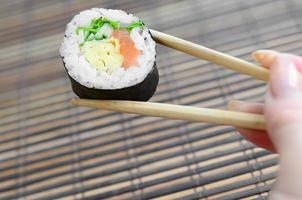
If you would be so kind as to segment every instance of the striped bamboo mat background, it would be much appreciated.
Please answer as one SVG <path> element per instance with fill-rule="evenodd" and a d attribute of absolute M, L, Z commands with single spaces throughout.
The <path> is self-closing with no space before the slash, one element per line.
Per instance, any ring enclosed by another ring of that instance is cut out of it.
<path fill-rule="evenodd" d="M 152 28 L 190 40 L 250 61 L 249 53 L 256 49 L 268 48 L 300 54 L 302 49 L 301 34 L 302 1 L 296 0 L 230 0 L 226 1 L 214 0 L 147 0 L 125 0 L 121 1 L 105 0 L 51 0 L 1 0 L 0 15 L 0 162 L 0 199 L 153 199 L 265 199 L 276 174 L 277 164 L 277 157 L 245 141 L 230 127 L 223 127 L 108 112 L 76 107 L 69 103 L 70 98 L 74 96 L 62 65 L 58 50 L 66 23 L 80 10 L 92 7 L 104 7 L 121 9 L 137 14 Z M 152 101 L 206 107 L 225 108 L 227 102 L 232 98 L 252 101 L 261 101 L 265 90 L 264 83 L 158 45 L 158 64 L 160 72 L 160 85 Z"/>

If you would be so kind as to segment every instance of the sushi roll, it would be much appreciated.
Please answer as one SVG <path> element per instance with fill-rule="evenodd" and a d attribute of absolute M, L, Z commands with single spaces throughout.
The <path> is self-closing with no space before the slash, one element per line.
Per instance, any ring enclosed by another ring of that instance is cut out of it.
<path fill-rule="evenodd" d="M 80 98 L 93 99 L 101 99 L 124 100 L 147 101 L 152 97 L 156 90 L 159 79 L 158 71 L 156 65 L 156 60 L 155 43 L 148 28 L 145 25 L 138 17 L 120 10 L 105 9 L 99 8 L 93 8 L 81 12 L 73 18 L 67 26 L 64 39 L 60 48 L 60 53 L 66 70 L 71 82 L 72 89 Z"/>

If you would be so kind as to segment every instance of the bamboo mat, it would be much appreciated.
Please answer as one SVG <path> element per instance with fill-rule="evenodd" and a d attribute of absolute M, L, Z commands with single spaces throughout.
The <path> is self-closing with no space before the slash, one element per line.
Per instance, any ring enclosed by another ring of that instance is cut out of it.
<path fill-rule="evenodd" d="M 267 48 L 299 54 L 302 50 L 301 33 L 302 2 L 298 0 L 230 0 L 226 1 L 214 0 L 164 0 L 125 0 L 121 1 L 105 0 L 62 0 L 1 0 L 0 15 L 0 149 L 0 199 L 158 199 L 265 199 L 275 178 L 277 167 L 277 156 L 254 146 L 246 141 L 230 127 L 216 126 L 109 112 L 76 107 L 69 103 L 70 98 L 74 97 L 60 59 L 58 50 L 66 24 L 77 11 L 92 7 L 118 8 L 137 14 L 151 28 L 184 38 L 247 60 L 251 51 L 258 49 Z M 160 74 L 160 84 L 152 101 L 207 107 L 224 108 L 230 99 L 238 99 L 252 101 L 263 101 L 264 83 L 158 45 L 157 50 L 157 58 Z"/>

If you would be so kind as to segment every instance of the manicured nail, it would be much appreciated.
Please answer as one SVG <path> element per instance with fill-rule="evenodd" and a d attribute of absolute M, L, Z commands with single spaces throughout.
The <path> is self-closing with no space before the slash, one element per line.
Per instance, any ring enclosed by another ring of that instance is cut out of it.
<path fill-rule="evenodd" d="M 240 110 L 240 108 L 243 103 L 240 101 L 236 100 L 232 100 L 230 101 L 229 101 L 227 106 L 228 110 Z"/>
<path fill-rule="evenodd" d="M 256 62 L 265 67 L 268 67 L 273 64 L 276 60 L 277 56 L 279 53 L 275 51 L 271 50 L 257 50 L 252 53 L 252 56 Z"/>

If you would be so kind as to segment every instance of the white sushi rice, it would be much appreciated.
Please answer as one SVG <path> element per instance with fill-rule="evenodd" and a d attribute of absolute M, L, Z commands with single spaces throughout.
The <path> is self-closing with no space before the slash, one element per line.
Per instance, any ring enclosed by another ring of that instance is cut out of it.
<path fill-rule="evenodd" d="M 138 66 L 134 66 L 127 69 L 121 68 L 116 68 L 109 74 L 105 72 L 99 72 L 92 66 L 88 62 L 80 50 L 79 45 L 82 41 L 81 35 L 77 35 L 75 31 L 77 27 L 89 25 L 92 19 L 103 16 L 111 20 L 120 21 L 122 26 L 126 26 L 135 21 L 140 20 L 135 16 L 120 10 L 105 9 L 99 8 L 92 8 L 92 9 L 83 11 L 76 15 L 67 26 L 63 43 L 60 48 L 60 53 L 63 59 L 69 75 L 78 82 L 83 85 L 90 88 L 105 89 L 117 89 L 127 87 L 138 84 L 144 80 L 149 72 L 152 70 L 155 60 L 155 43 L 146 27 L 142 30 L 139 28 L 135 28 L 131 30 L 130 35 L 135 44 L 135 46 L 138 50 L 142 51 L 142 55 L 138 56 L 138 61 L 137 59 Z"/>

